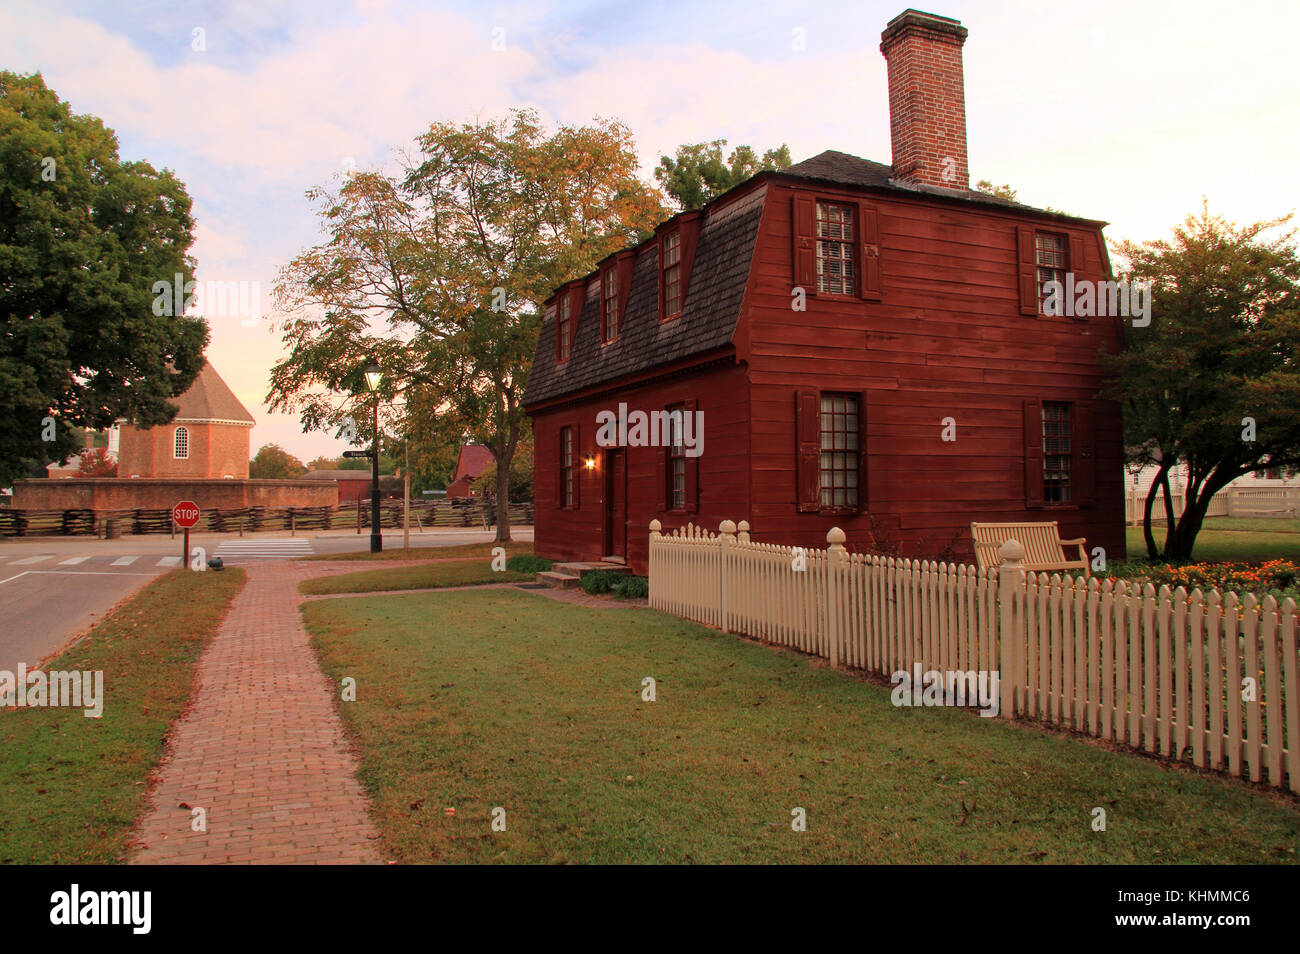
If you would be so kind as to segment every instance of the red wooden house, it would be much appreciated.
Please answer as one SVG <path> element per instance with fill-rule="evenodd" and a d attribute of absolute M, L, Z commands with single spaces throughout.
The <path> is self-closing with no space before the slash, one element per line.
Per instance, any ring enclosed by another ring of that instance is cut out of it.
<path fill-rule="evenodd" d="M 1057 520 L 1065 537 L 1083 536 L 1113 559 L 1124 557 L 1121 421 L 1118 406 L 1097 397 L 1104 380 L 1098 354 L 1121 346 L 1118 317 L 1055 317 L 1044 306 L 1044 283 L 1069 278 L 1078 286 L 1110 276 L 1101 222 L 1035 209 L 968 189 L 961 49 L 967 32 L 957 21 L 909 10 L 888 24 L 880 48 L 887 58 L 893 163 L 887 166 L 830 150 L 778 173 L 761 173 L 697 210 L 673 216 L 648 240 L 602 261 L 597 271 L 560 287 L 548 301 L 525 401 L 535 435 L 536 552 L 543 557 L 568 560 L 625 559 L 636 572 L 646 572 L 649 521 L 658 517 L 665 527 L 747 519 L 758 541 L 822 547 L 829 527 L 843 527 L 852 550 L 898 543 L 907 555 L 971 557 L 970 521 Z M 680 426 L 700 419 L 702 434 Z M 643 427 L 635 412 L 657 416 Z"/>

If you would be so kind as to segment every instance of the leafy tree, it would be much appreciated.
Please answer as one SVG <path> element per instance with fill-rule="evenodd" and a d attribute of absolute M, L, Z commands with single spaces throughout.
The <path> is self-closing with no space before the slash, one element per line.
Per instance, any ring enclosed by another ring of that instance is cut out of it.
<path fill-rule="evenodd" d="M 34 463 L 66 460 L 78 449 L 74 427 L 107 428 L 120 416 L 147 427 L 168 422 L 176 412 L 169 399 L 185 391 L 199 371 L 209 332 L 202 318 L 154 312 L 156 282 L 190 281 L 193 274 L 191 201 L 182 184 L 167 169 L 159 172 L 146 162 L 120 160 L 116 136 L 95 116 L 75 114 L 39 76 L 0 71 L 0 323 L 0 408 L 0 485 L 32 471 Z"/>
<path fill-rule="evenodd" d="M 309 470 L 371 470 L 371 464 L 369 458 L 335 458 L 317 457 L 305 466 Z M 385 456 L 381 449 L 380 460 L 380 475 L 391 475 L 395 473 L 396 461 L 391 457 Z"/>
<path fill-rule="evenodd" d="M 1120 244 L 1116 250 L 1127 260 L 1124 279 L 1150 283 L 1151 324 L 1128 329 L 1126 350 L 1103 359 L 1117 378 L 1108 393 L 1123 403 L 1128 463 L 1158 467 L 1145 503 L 1143 526 L 1149 558 L 1188 561 L 1212 497 L 1232 480 L 1264 466 L 1285 467 L 1300 464 L 1300 261 L 1290 232 L 1268 239 L 1264 234 L 1288 222 L 1290 217 L 1240 226 L 1210 214 L 1204 201 L 1200 216 L 1190 215 L 1169 240 Z M 1182 514 L 1174 514 L 1168 472 L 1181 460 L 1188 465 L 1188 481 Z M 1162 496 L 1167 530 L 1163 548 L 1157 547 L 1151 524 L 1156 495 Z"/>
<path fill-rule="evenodd" d="M 372 438 L 371 394 L 364 392 L 362 371 L 375 359 L 384 373 L 378 394 L 383 411 L 380 429 L 415 432 L 411 419 L 453 416 L 468 437 L 488 447 L 500 466 L 498 540 L 509 540 L 507 474 L 527 421 L 521 403 L 546 297 L 562 282 L 590 271 L 606 255 L 644 237 L 665 214 L 658 193 L 637 179 L 637 157 L 628 128 L 614 121 L 544 133 L 534 112 L 518 109 L 501 122 L 455 125 L 435 122 L 416 142 L 418 154 L 401 158 L 401 179 L 370 171 L 349 175 L 336 190 L 316 189 L 307 194 L 318 202 L 324 240 L 285 266 L 276 287 L 279 325 L 290 354 L 273 368 L 269 402 L 273 409 L 300 413 L 304 429 L 353 430 L 362 445 Z"/>
<path fill-rule="evenodd" d="M 1011 188 L 1008 184 L 998 185 L 994 185 L 991 180 L 981 179 L 976 183 L 975 190 L 1000 198 L 1010 201 L 1018 201 L 1017 195 L 1017 191 Z"/>
<path fill-rule="evenodd" d="M 79 457 L 78 472 L 78 477 L 116 477 L 118 472 L 117 463 L 113 458 L 109 457 L 106 448 L 84 449 Z"/>
<path fill-rule="evenodd" d="M 787 169 L 792 163 L 788 146 L 784 144 L 777 148 L 767 150 L 760 159 L 752 147 L 745 145 L 737 146 L 723 162 L 724 138 L 712 142 L 682 145 L 677 148 L 675 157 L 661 156 L 654 174 L 661 187 L 675 200 L 682 210 L 699 209 L 712 199 L 760 172 Z"/>
<path fill-rule="evenodd" d="M 306 472 L 306 468 L 300 460 L 290 454 L 273 442 L 262 446 L 250 461 L 249 476 L 254 479 L 294 479 L 300 477 Z"/>

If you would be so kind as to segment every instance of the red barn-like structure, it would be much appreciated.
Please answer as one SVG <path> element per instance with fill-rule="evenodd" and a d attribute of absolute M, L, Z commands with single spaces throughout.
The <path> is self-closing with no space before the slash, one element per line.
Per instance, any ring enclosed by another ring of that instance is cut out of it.
<path fill-rule="evenodd" d="M 898 544 L 907 555 L 971 559 L 970 521 L 1059 521 L 1063 537 L 1085 537 L 1115 560 L 1124 558 L 1121 416 L 1117 404 L 1098 398 L 1104 379 L 1098 353 L 1121 347 L 1120 318 L 1044 314 L 1044 282 L 1105 282 L 1111 273 L 1100 222 L 1041 210 L 968 189 L 961 51 L 967 32 L 957 21 L 909 10 L 892 20 L 881 37 L 888 68 L 893 161 L 890 166 L 830 150 L 778 173 L 760 173 L 699 209 L 673 216 L 649 240 L 605 259 L 595 272 L 560 287 L 548 301 L 525 401 L 535 436 L 536 553 L 557 560 L 624 559 L 637 573 L 647 571 L 649 521 L 671 528 L 692 522 L 715 530 L 721 520 L 749 520 L 755 540 L 821 548 L 832 525 L 845 529 L 850 550 Z"/>

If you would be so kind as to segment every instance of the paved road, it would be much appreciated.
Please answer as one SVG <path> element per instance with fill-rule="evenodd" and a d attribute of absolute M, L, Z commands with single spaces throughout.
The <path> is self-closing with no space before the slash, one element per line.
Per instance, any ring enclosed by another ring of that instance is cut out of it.
<path fill-rule="evenodd" d="M 0 670 L 15 671 L 19 662 L 33 667 L 62 648 L 67 642 L 99 620 L 112 606 L 161 573 L 181 564 L 182 537 L 146 535 L 107 540 L 81 537 L 0 538 Z M 290 537 L 282 531 L 243 535 L 202 533 L 191 535 L 191 547 L 203 547 L 206 556 L 219 555 L 230 566 L 298 558 L 316 553 L 366 552 L 369 546 L 369 534 L 334 530 Z M 411 546 L 446 546 L 491 540 L 494 535 L 478 530 L 438 530 L 410 533 Z M 385 549 L 401 547 L 402 531 L 385 530 L 383 536 Z M 532 527 L 511 528 L 515 539 L 532 539 Z"/>

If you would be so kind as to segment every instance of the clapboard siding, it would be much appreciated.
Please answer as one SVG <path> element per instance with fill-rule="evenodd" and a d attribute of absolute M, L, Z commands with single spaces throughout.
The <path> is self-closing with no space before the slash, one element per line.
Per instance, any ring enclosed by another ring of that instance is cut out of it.
<path fill-rule="evenodd" d="M 1097 352 L 1118 349 L 1119 331 L 1114 319 L 1043 318 L 1019 315 L 1017 227 L 1035 220 L 999 210 L 938 208 L 931 200 L 880 196 L 866 197 L 879 211 L 883 296 L 880 302 L 808 297 L 805 312 L 791 309 L 793 281 L 792 187 L 770 187 L 743 316 L 753 392 L 751 427 L 755 478 L 750 520 L 766 542 L 817 546 L 831 525 L 845 529 L 850 545 L 869 546 L 872 523 L 921 555 L 970 555 L 969 523 L 974 520 L 1058 520 L 1064 534 L 1084 536 L 1114 559 L 1123 555 L 1121 438 L 1117 406 L 1097 399 L 1103 384 Z M 796 507 L 794 394 L 801 390 L 840 390 L 866 393 L 868 515 L 799 513 Z M 1025 399 L 1095 402 L 1095 507 L 1025 508 L 1023 404 Z M 1083 262 L 1070 263 L 1079 277 L 1101 277 L 1106 271 L 1097 228 L 1055 223 L 1039 227 L 1082 238 Z M 956 441 L 941 440 L 944 418 L 956 421 Z M 817 194 L 859 199 L 861 194 L 818 187 Z"/>
<path fill-rule="evenodd" d="M 534 417 L 535 465 L 535 549 L 538 555 L 553 560 L 593 560 L 604 556 L 604 476 L 600 451 L 596 444 L 596 416 L 601 410 L 617 411 L 621 401 L 631 410 L 653 411 L 694 398 L 704 416 L 703 453 L 698 459 L 698 510 L 691 512 L 666 512 L 663 505 L 666 491 L 659 486 L 661 447 L 627 447 L 628 561 L 635 573 L 647 572 L 649 522 L 657 518 L 666 526 L 678 526 L 690 521 L 715 525 L 733 511 L 737 501 L 747 500 L 752 471 L 749 454 L 749 393 L 744 369 L 733 364 L 615 393 L 568 408 L 538 413 Z M 579 508 L 571 511 L 558 508 L 559 433 L 562 426 L 579 426 L 579 460 L 594 453 L 598 463 L 596 471 L 581 470 Z"/>

